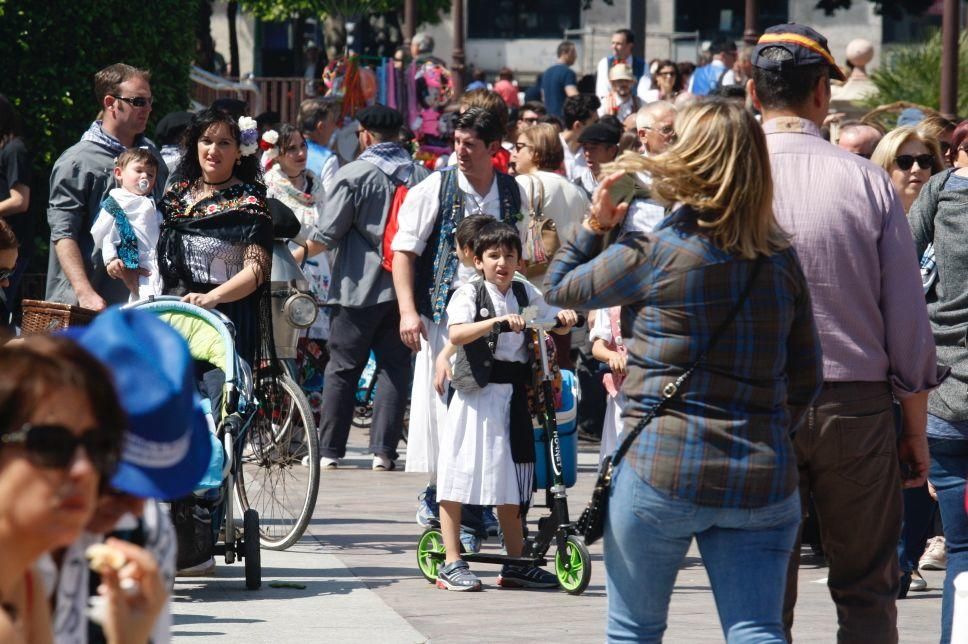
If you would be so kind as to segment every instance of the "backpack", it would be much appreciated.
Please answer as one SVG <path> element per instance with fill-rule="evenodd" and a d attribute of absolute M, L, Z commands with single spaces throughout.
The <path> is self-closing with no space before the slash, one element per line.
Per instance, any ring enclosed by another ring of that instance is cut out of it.
<path fill-rule="evenodd" d="M 404 183 L 399 183 L 395 187 L 388 213 L 386 224 L 383 235 L 382 249 L 383 253 L 381 265 L 383 269 L 392 272 L 392 264 L 393 258 L 392 241 L 399 228 L 398 215 L 400 209 L 408 192 L 408 186 Z"/>

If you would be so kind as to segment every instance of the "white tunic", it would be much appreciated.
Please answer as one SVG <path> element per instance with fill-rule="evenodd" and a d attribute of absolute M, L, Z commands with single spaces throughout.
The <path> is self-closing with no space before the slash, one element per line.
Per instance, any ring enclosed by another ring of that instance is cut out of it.
<path fill-rule="evenodd" d="M 133 193 L 124 188 L 114 188 L 109 193 L 125 213 L 137 240 L 139 267 L 147 270 L 150 274 L 146 276 L 139 276 L 139 293 L 130 295 L 129 301 L 135 301 L 162 293 L 163 284 L 158 264 L 157 249 L 160 233 L 161 215 L 151 198 Z M 105 266 L 118 257 L 117 248 L 121 240 L 113 215 L 102 208 L 92 227 L 91 233 L 94 241 L 95 252 L 100 250 Z"/>
<path fill-rule="evenodd" d="M 607 395 L 606 409 L 600 446 L 600 461 L 615 451 L 622 433 L 622 409 L 625 403 L 625 396 L 621 392 L 615 396 Z M 597 309 L 594 314 L 594 320 L 592 328 L 589 334 L 589 339 L 592 343 L 596 340 L 602 340 L 607 344 L 612 344 L 613 338 L 607 309 Z"/>
<path fill-rule="evenodd" d="M 446 424 L 439 433 L 440 443 L 437 472 L 437 499 L 486 506 L 520 503 L 521 495 L 510 443 L 510 403 L 513 385 L 492 383 L 474 392 L 456 391 L 446 415 Z M 449 325 L 474 322 L 476 284 L 467 284 L 455 292 L 447 308 Z M 504 333 L 499 336 L 495 349 L 495 360 L 525 362 L 528 358 L 524 335 L 520 333 Z M 494 307 L 493 316 L 498 317 L 520 311 L 512 289 L 503 294 L 492 283 L 485 283 Z M 538 290 L 529 283 L 525 283 L 530 305 L 538 307 L 538 319 L 553 317 L 560 309 L 548 305 Z"/>

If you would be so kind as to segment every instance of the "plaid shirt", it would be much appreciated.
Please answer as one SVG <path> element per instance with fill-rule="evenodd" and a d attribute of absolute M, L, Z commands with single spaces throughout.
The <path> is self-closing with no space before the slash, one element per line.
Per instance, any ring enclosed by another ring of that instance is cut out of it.
<path fill-rule="evenodd" d="M 822 384 L 822 359 L 806 282 L 794 249 L 790 248 L 767 258 L 745 305 L 683 389 L 641 433 L 626 457 L 642 479 L 663 493 L 704 506 L 754 508 L 781 501 L 797 490 L 798 478 L 790 435 Z M 652 234 L 627 234 L 599 254 L 600 239 L 582 228 L 575 240 L 564 245 L 550 266 L 546 280 L 545 300 L 558 306 L 591 309 L 622 305 L 623 336 L 632 338 L 628 348 L 629 373 L 622 388 L 629 401 L 623 411 L 625 432 L 631 431 L 660 396 L 662 388 L 681 374 L 706 349 L 711 336 L 738 301 L 755 264 L 724 252 L 697 231 L 694 215 L 683 208 L 666 218 Z"/>

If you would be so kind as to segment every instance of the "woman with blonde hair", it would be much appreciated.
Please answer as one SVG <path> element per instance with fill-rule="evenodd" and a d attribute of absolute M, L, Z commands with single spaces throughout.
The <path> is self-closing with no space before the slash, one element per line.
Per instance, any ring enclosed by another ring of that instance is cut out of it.
<path fill-rule="evenodd" d="M 602 251 L 602 234 L 623 222 L 630 185 L 625 172 L 610 175 L 595 193 L 592 206 L 575 240 L 562 246 L 547 274 L 545 298 L 556 305 L 592 309 L 621 305 L 623 326 L 629 331 L 623 441 L 614 455 L 604 539 L 609 608 L 608 641 L 661 641 L 677 572 L 694 537 L 697 541 L 715 596 L 726 641 L 785 642 L 781 616 L 787 566 L 801 520 L 797 470 L 790 436 L 822 383 L 820 349 L 805 278 L 795 252 L 772 212 L 772 180 L 764 133 L 752 115 L 734 102 L 712 99 L 688 107 L 675 120 L 679 141 L 663 154 L 650 158 L 622 157 L 624 167 L 651 173 L 653 192 L 666 202 L 680 205 L 653 233 L 626 234 Z"/>
<path fill-rule="evenodd" d="M 871 156 L 871 161 L 885 169 L 900 197 L 905 213 L 907 213 L 929 178 L 945 167 L 938 141 L 913 127 L 899 127 L 886 134 L 878 144 Z"/>

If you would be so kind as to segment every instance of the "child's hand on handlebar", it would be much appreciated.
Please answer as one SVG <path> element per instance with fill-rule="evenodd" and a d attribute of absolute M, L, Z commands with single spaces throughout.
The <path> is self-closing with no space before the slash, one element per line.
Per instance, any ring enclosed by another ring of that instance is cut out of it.
<path fill-rule="evenodd" d="M 574 310 L 566 309 L 559 312 L 556 317 L 563 329 L 567 330 L 574 326 L 578 323 L 578 315 Z"/>
<path fill-rule="evenodd" d="M 521 315 L 515 314 L 510 314 L 503 317 L 501 321 L 506 321 L 510 327 L 511 331 L 515 332 L 519 332 L 523 331 L 526 325 L 526 321 Z"/>

